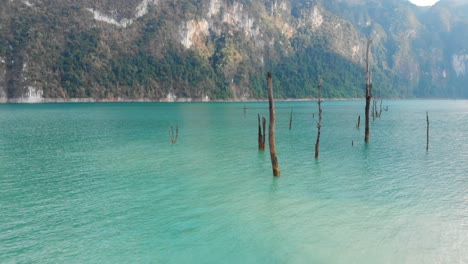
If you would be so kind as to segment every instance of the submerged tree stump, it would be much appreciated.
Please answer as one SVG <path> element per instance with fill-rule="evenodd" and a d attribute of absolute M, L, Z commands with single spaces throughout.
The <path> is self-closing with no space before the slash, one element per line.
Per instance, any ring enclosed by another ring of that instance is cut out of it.
<path fill-rule="evenodd" d="M 178 126 L 176 126 L 176 131 L 174 135 L 174 129 L 172 125 L 170 128 L 169 135 L 170 133 L 170 140 L 172 144 L 176 144 L 177 143 L 179 128 L 178 130 Z"/>
<path fill-rule="evenodd" d="M 317 124 L 317 130 L 318 128 L 317 134 L 317 138 L 315 148 L 315 158 L 318 159 L 319 157 L 320 142 L 320 138 L 322 122 L 322 117 L 321 98 L 321 88 L 322 84 L 321 80 L 319 80 L 318 87 L 318 100 L 319 116 L 319 120 Z"/>
<path fill-rule="evenodd" d="M 375 114 L 376 118 L 379 118 L 379 115 L 377 107 L 377 102 L 379 101 L 375 100 L 374 99 L 375 109 Z"/>
<path fill-rule="evenodd" d="M 262 117 L 262 121 L 263 135 L 262 142 L 263 150 L 265 149 L 266 133 L 266 119 L 263 115 Z"/>
<path fill-rule="evenodd" d="M 373 114 L 373 122 L 374 120 L 374 119 L 379 117 L 377 107 L 377 101 L 374 97 L 373 104 L 373 109 L 374 113 Z"/>
<path fill-rule="evenodd" d="M 368 143 L 370 138 L 369 115 L 370 106 L 372 95 L 372 74 L 370 69 L 369 58 L 371 39 L 367 40 L 366 61 L 366 96 L 365 117 L 365 142 Z"/>
<path fill-rule="evenodd" d="M 263 125 L 263 131 L 260 117 L 260 114 L 258 114 L 258 146 L 260 151 L 264 151 L 265 150 L 265 146 L 266 130 L 265 132 L 266 121 L 265 117 L 262 117 Z"/>
<path fill-rule="evenodd" d="M 372 107 L 371 111 L 372 115 L 372 121 L 376 120 L 375 119 L 375 100 L 376 99 L 372 100 Z"/>
<path fill-rule="evenodd" d="M 426 116 L 427 130 L 427 136 L 426 147 L 426 151 L 430 150 L 429 149 L 429 121 L 428 112 L 426 112 Z"/>
<path fill-rule="evenodd" d="M 289 126 L 289 130 L 293 129 L 292 128 L 293 113 L 293 110 L 291 109 L 290 117 Z"/>
<path fill-rule="evenodd" d="M 269 115 L 270 119 L 269 126 L 269 143 L 270 153 L 273 171 L 273 175 L 276 176 L 280 176 L 280 170 L 279 166 L 276 152 L 275 137 L 275 115 L 274 100 L 273 93 L 272 76 L 270 72 L 268 72 L 267 77 L 268 98 L 269 100 Z"/>
<path fill-rule="evenodd" d="M 379 118 L 381 118 L 381 116 L 383 109 L 383 99 L 381 99 L 380 106 Z"/>

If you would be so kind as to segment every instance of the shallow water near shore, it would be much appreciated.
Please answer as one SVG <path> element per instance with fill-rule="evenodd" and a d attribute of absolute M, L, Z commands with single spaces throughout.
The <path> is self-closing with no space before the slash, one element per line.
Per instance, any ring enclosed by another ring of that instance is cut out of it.
<path fill-rule="evenodd" d="M 326 263 L 468 263 L 468 110 L 468 102 L 463 100 L 383 101 L 388 110 L 371 123 L 371 143 L 364 145 L 364 101 L 324 101 L 320 159 L 314 160 L 314 146 L 316 138 L 317 102 L 277 102 L 276 138 L 281 177 L 273 178 L 268 148 L 265 153 L 257 151 L 257 114 L 268 116 L 268 102 L 228 103 L 101 103 L 14 105 L 0 105 L 0 262 L 83 263 Z M 426 110 L 430 120 L 430 148 L 426 153 Z M 176 144 L 170 144 L 169 129 L 179 127 L 179 137 Z M 291 108 L 293 112 L 292 131 L 288 128 Z M 360 131 L 355 128 L 359 114 L 362 118 Z"/>

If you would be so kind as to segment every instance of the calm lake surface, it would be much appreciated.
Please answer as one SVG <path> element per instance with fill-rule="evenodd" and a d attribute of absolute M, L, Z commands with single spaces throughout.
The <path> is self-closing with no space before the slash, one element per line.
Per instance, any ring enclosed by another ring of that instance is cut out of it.
<path fill-rule="evenodd" d="M 0 263 L 21 263 L 262 263 L 468 263 L 468 101 L 415 101 L 383 101 L 389 110 L 371 124 L 371 143 L 364 145 L 364 101 L 324 101 L 320 160 L 314 160 L 314 146 L 316 138 L 317 102 L 277 102 L 277 147 L 282 177 L 273 178 L 268 147 L 265 154 L 257 150 L 257 112 L 268 117 L 268 102 L 246 103 L 247 111 L 244 115 L 244 103 L 137 103 L 0 105 Z M 178 144 L 170 144 L 168 129 L 179 125 Z M 426 152 L 426 110 L 430 119 L 430 150 Z M 293 112 L 293 130 L 288 129 L 291 107 Z M 361 114 L 361 130 L 354 128 Z"/>

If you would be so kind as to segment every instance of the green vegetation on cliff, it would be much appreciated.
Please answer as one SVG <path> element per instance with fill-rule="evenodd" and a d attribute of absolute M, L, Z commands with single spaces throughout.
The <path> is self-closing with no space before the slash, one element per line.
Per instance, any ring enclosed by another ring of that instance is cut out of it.
<path fill-rule="evenodd" d="M 315 96 L 315 88 L 319 75 L 323 82 L 323 97 L 364 97 L 363 41 L 369 36 L 373 38 L 374 95 L 381 97 L 468 97 L 466 86 L 468 79 L 467 22 L 460 11 L 467 5 L 456 5 L 447 0 L 429 9 L 420 9 L 403 0 L 384 1 L 364 0 L 364 5 L 344 1 L 266 0 L 261 2 L 208 0 L 198 1 L 180 1 L 170 0 L 159 3 L 139 0 L 106 2 L 32 1 L 8 1 L 0 13 L 0 95 L 11 99 L 29 96 L 31 90 L 40 91 L 43 98 L 149 99 L 156 100 L 164 99 L 170 94 L 178 97 L 200 99 L 251 99 L 266 98 L 265 75 L 267 71 L 273 71 L 277 98 L 299 98 Z"/>

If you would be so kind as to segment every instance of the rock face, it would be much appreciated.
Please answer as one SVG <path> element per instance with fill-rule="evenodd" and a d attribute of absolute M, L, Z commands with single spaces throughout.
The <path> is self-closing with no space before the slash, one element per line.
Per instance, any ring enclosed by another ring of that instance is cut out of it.
<path fill-rule="evenodd" d="M 375 95 L 385 97 L 468 97 L 468 17 L 468 3 L 460 0 L 442 0 L 432 7 L 417 7 L 405 0 L 380 1 L 376 0 L 266 0 L 258 1 L 236 0 L 106 0 L 90 1 L 15 0 L 5 1 L 0 12 L 0 102 L 83 101 L 107 100 L 202 101 L 222 99 L 246 100 L 266 97 L 265 73 L 273 71 L 276 93 L 278 97 L 305 97 L 316 96 L 314 86 L 320 75 L 324 81 L 322 95 L 330 97 L 364 97 L 363 70 L 366 38 L 373 38 L 372 55 Z"/>

